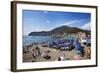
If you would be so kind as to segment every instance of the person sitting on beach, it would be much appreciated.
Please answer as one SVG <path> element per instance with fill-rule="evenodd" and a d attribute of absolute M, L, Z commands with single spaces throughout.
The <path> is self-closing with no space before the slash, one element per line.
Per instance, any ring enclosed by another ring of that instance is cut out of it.
<path fill-rule="evenodd" d="M 64 56 L 59 56 L 61 57 L 58 57 L 57 61 L 63 61 L 64 60 Z"/>
<path fill-rule="evenodd" d="M 35 49 L 34 50 L 33 48 L 32 53 L 33 58 L 35 58 L 35 60 L 37 55 Z"/>
<path fill-rule="evenodd" d="M 58 61 L 61 61 L 61 59 L 62 58 L 58 57 Z"/>
<path fill-rule="evenodd" d="M 41 53 L 40 48 L 36 46 L 37 55 L 41 55 Z"/>

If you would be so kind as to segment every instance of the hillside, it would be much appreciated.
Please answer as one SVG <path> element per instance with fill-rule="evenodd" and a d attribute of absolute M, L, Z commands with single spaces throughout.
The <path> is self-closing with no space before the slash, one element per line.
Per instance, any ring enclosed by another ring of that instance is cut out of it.
<path fill-rule="evenodd" d="M 65 26 L 61 26 L 61 27 L 54 28 L 54 29 L 50 31 L 46 31 L 36 32 L 32 32 L 27 35 L 32 36 L 44 36 L 57 35 L 61 35 L 65 33 L 67 34 L 68 33 L 73 34 L 71 33 L 83 32 L 89 34 L 90 34 L 90 31 L 81 29 L 80 28 L 72 27 Z"/>

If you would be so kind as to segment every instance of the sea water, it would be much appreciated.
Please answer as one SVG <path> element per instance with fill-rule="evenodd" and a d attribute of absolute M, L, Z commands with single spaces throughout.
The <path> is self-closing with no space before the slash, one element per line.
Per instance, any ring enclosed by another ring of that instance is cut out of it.
<path fill-rule="evenodd" d="M 27 35 L 23 36 L 23 45 L 28 45 L 32 43 L 38 43 L 50 41 L 54 41 L 62 39 L 64 38 L 62 37 L 59 37 L 55 36 L 57 37 L 51 36 L 25 36 Z M 73 39 L 73 37 L 69 36 L 65 36 L 67 37 L 64 37 L 66 39 Z"/>

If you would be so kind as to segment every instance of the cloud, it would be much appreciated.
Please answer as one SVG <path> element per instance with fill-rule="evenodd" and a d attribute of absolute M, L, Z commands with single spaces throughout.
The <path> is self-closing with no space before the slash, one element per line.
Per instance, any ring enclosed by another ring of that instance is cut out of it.
<path fill-rule="evenodd" d="M 65 26 L 74 27 L 78 27 L 78 28 L 83 25 L 84 25 L 85 20 L 81 20 L 75 19 L 76 20 L 71 20 L 66 22 L 62 24 L 60 24 L 60 26 L 64 26 L 65 24 Z"/>
<path fill-rule="evenodd" d="M 77 21 L 78 23 L 78 20 L 70 20 L 72 21 L 68 21 L 61 25 L 66 25 L 72 27 L 73 27 L 73 23 L 74 25 Z"/>
<path fill-rule="evenodd" d="M 60 24 L 60 26 L 64 26 L 75 27 L 80 28 L 86 30 L 91 30 L 91 27 L 90 22 L 87 22 L 86 24 L 85 20 L 70 20 L 72 21 L 68 21 L 62 24 Z"/>
<path fill-rule="evenodd" d="M 71 20 L 69 21 L 64 22 L 66 23 L 60 24 L 59 25 L 59 26 L 58 25 L 58 24 L 54 27 L 65 26 L 74 27 L 76 26 L 74 25 L 80 21 L 78 20 Z"/>
<path fill-rule="evenodd" d="M 90 22 L 86 24 L 79 28 L 87 30 L 91 30 L 91 27 Z"/>

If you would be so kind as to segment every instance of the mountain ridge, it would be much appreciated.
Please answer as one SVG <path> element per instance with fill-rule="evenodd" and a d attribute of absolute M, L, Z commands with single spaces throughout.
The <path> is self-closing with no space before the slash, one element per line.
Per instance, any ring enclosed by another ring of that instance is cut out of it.
<path fill-rule="evenodd" d="M 57 35 L 61 35 L 65 33 L 67 34 L 68 33 L 72 34 L 80 32 L 83 32 L 87 34 L 90 34 L 90 31 L 88 30 L 84 30 L 80 28 L 75 27 L 63 26 L 59 26 L 61 27 L 57 27 L 49 31 L 45 31 L 35 32 L 31 32 L 27 35 L 30 36 L 44 36 Z"/>

